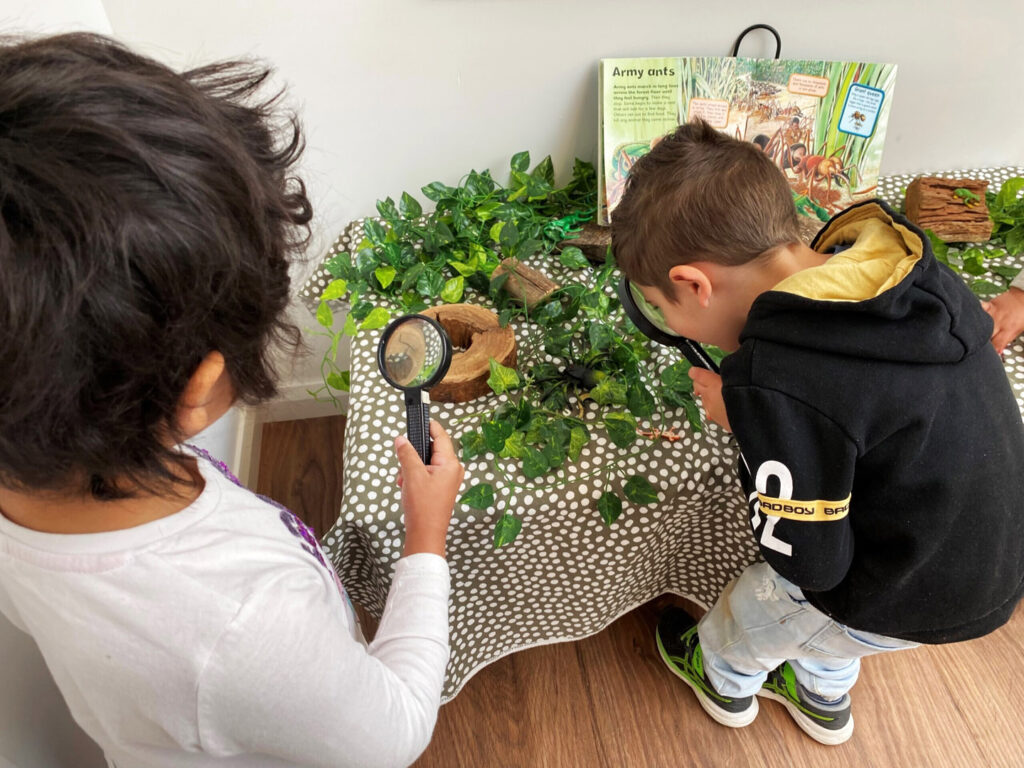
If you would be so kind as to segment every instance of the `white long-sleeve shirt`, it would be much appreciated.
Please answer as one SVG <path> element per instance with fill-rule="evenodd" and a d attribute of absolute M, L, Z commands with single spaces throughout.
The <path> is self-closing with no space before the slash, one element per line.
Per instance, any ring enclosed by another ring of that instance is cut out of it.
<path fill-rule="evenodd" d="M 450 580 L 446 561 L 436 555 L 416 554 L 398 561 L 390 594 L 375 640 L 367 648 L 341 585 L 308 528 L 290 513 L 237 486 L 205 458 L 196 458 L 206 485 L 196 501 L 178 514 L 129 529 L 100 534 L 58 535 L 27 530 L 0 516 L 0 610 L 35 639 L 76 721 L 100 745 L 115 768 L 188 767 L 236 765 L 251 768 L 295 766 L 406 766 L 426 747 L 434 726 L 448 653 L 447 606 Z"/>
<path fill-rule="evenodd" d="M 1011 283 L 1010 287 L 1017 288 L 1024 291 L 1024 269 L 1022 269 L 1016 276 Z"/>

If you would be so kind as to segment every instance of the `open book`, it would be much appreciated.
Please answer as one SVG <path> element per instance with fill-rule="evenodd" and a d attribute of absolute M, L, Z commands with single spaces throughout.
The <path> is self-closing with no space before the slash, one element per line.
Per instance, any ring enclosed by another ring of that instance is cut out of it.
<path fill-rule="evenodd" d="M 599 94 L 598 221 L 609 224 L 632 164 L 677 125 L 699 117 L 731 136 L 758 144 L 781 169 L 792 187 L 795 205 L 800 213 L 823 221 L 850 204 L 874 196 L 896 75 L 895 64 L 713 57 L 602 59 L 599 68 Z"/>

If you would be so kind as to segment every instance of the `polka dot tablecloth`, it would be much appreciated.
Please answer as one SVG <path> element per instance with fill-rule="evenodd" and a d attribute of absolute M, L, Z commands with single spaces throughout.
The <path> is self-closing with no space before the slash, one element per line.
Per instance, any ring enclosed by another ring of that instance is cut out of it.
<path fill-rule="evenodd" d="M 509 498 L 509 482 L 497 476 L 489 454 L 467 463 L 463 490 L 480 481 L 494 484 L 502 512 L 506 503 L 523 521 L 517 541 L 497 551 L 493 546 L 493 527 L 501 513 L 494 508 L 482 512 L 456 504 L 447 543 L 452 583 L 450 604 L 451 650 L 443 699 L 450 700 L 476 671 L 505 655 L 536 645 L 578 639 L 601 630 L 621 615 L 664 592 L 673 592 L 709 607 L 727 583 L 758 556 L 735 471 L 738 454 L 728 436 L 714 425 L 699 434 L 691 433 L 683 411 L 669 412 L 657 427 L 675 427 L 684 437 L 677 442 L 641 440 L 621 463 L 619 477 L 641 473 L 659 489 L 659 502 L 644 506 L 624 502 L 621 517 L 609 528 L 596 511 L 596 497 L 619 479 L 606 479 L 609 460 L 623 456 L 599 429 L 591 428 L 592 440 L 566 472 L 571 481 L 561 486 L 555 474 L 534 480 L 515 478 L 521 489 Z M 403 533 L 392 438 L 406 429 L 404 403 L 400 393 L 384 384 L 375 364 L 379 332 L 362 332 L 352 344 L 351 385 L 346 429 L 343 504 L 339 520 L 322 541 L 351 596 L 376 616 L 382 613 L 395 565 L 402 553 Z M 475 414 L 502 402 L 493 396 L 459 404 L 432 404 L 432 413 L 454 437 L 478 426 Z M 1006 356 L 1007 369 L 1024 413 L 1024 345 L 1019 339 Z M 520 370 L 545 359 L 540 341 L 516 327 Z M 913 177 L 893 176 L 880 180 L 880 196 L 896 203 Z M 981 169 L 950 174 L 990 179 L 994 188 L 1009 175 L 1024 175 L 1024 169 Z M 362 239 L 360 222 L 353 222 L 337 240 L 330 256 Z M 306 284 L 302 295 L 314 302 L 330 278 L 322 269 Z M 661 354 L 660 365 L 675 361 L 671 354 Z M 595 405 L 587 420 L 600 419 Z"/>

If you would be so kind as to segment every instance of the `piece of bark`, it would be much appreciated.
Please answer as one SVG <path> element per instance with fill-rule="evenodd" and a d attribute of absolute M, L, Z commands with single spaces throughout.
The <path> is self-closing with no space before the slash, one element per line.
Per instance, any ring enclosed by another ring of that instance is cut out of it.
<path fill-rule="evenodd" d="M 611 227 L 601 226 L 591 222 L 584 224 L 579 236 L 564 240 L 559 243 L 560 250 L 572 246 L 579 247 L 590 262 L 604 265 L 607 250 L 611 243 Z"/>
<path fill-rule="evenodd" d="M 506 272 L 510 273 L 503 287 L 507 292 L 531 309 L 544 300 L 560 286 L 542 273 L 513 258 L 503 260 L 492 274 L 492 279 L 499 277 Z"/>
<path fill-rule="evenodd" d="M 951 179 L 923 176 L 917 178 L 907 187 L 905 205 L 907 218 L 923 229 L 930 229 L 941 239 L 948 242 L 972 242 L 988 240 L 991 236 L 992 226 L 985 198 L 988 181 L 968 179 Z M 962 189 L 975 196 L 977 200 L 965 200 L 956 194 L 957 189 Z"/>
<path fill-rule="evenodd" d="M 446 304 L 424 310 L 420 313 L 433 318 L 444 327 L 453 345 L 453 355 L 451 365 L 443 380 L 429 390 L 430 399 L 441 402 L 464 402 L 491 393 L 487 383 L 490 373 L 489 359 L 493 357 L 504 366 L 515 368 L 517 361 L 517 349 L 515 337 L 511 327 L 502 328 L 495 313 L 479 306 L 466 304 Z"/>

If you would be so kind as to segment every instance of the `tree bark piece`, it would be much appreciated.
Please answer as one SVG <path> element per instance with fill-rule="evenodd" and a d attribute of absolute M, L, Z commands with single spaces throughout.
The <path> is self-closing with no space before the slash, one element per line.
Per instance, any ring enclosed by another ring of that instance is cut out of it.
<path fill-rule="evenodd" d="M 985 198 L 988 181 L 967 179 L 948 179 L 936 177 L 923 176 L 917 178 L 907 187 L 905 208 L 908 219 L 923 229 L 930 229 L 941 239 L 948 242 L 972 242 L 988 240 L 991 236 L 992 226 Z M 955 190 L 966 190 L 967 194 L 958 195 Z"/>
<path fill-rule="evenodd" d="M 445 304 L 424 310 L 422 314 L 437 320 L 448 333 L 453 345 L 453 357 L 451 365 L 444 379 L 429 390 L 430 399 L 441 402 L 465 402 L 490 393 L 490 388 L 487 383 L 490 373 L 489 359 L 493 357 L 500 363 L 508 367 L 515 368 L 517 361 L 517 349 L 515 337 L 511 327 L 502 328 L 495 313 L 479 306 L 467 304 Z"/>
<path fill-rule="evenodd" d="M 607 250 L 611 243 L 611 227 L 601 226 L 591 221 L 583 225 L 582 232 L 576 237 L 564 240 L 558 244 L 561 249 L 572 246 L 579 247 L 583 252 L 587 259 L 596 264 L 604 264 Z"/>
<path fill-rule="evenodd" d="M 545 299 L 560 286 L 542 273 L 513 258 L 508 258 L 501 262 L 492 274 L 492 279 L 508 272 L 510 275 L 503 288 L 511 295 L 531 309 Z"/>

